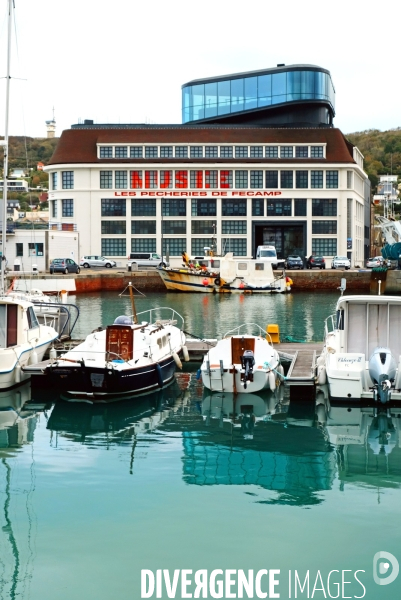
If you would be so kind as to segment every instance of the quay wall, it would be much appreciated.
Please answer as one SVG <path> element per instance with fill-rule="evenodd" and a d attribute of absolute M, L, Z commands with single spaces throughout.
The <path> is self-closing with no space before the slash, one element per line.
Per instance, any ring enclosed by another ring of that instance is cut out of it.
<path fill-rule="evenodd" d="M 386 294 L 401 294 L 401 271 L 391 270 L 386 273 L 380 274 L 365 270 L 356 271 L 352 270 L 348 271 L 330 270 L 319 270 L 287 271 L 286 274 L 293 280 L 292 291 L 322 290 L 336 290 L 340 285 L 341 279 L 345 277 L 347 284 L 347 290 L 358 291 L 362 293 L 377 293 L 376 284 L 372 286 L 373 279 L 382 278 L 383 282 L 381 290 Z M 75 279 L 76 293 L 83 293 L 105 291 L 120 291 L 125 288 L 130 281 L 139 290 L 145 290 L 151 292 L 162 292 L 166 290 L 159 273 L 155 270 L 132 272 L 107 269 L 89 272 L 85 270 L 78 275 L 57 275 L 57 280 Z M 40 274 L 30 278 L 39 283 L 40 279 L 52 280 L 56 275 Z M 9 284 L 15 278 L 16 272 L 13 276 L 9 275 Z"/>

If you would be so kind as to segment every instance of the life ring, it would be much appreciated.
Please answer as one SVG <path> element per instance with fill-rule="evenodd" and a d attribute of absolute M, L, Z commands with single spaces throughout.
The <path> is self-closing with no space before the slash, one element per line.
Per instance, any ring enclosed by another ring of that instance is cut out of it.
<path fill-rule="evenodd" d="M 221 279 L 218 277 L 216 277 L 214 283 L 216 286 L 220 286 L 221 284 Z"/>

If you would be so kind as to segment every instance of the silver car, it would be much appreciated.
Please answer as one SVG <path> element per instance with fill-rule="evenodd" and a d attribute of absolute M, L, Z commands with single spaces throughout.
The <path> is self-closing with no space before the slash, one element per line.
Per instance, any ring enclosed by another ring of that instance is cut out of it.
<path fill-rule="evenodd" d="M 337 268 L 349 270 L 351 266 L 350 260 L 348 257 L 340 256 L 334 256 L 332 260 L 331 268 L 333 269 L 337 269 Z"/>
<path fill-rule="evenodd" d="M 81 260 L 79 264 L 85 268 L 96 267 L 102 267 L 111 268 L 116 266 L 116 261 L 100 256 L 94 255 L 89 256 L 84 256 Z"/>
<path fill-rule="evenodd" d="M 379 267 L 383 266 L 384 262 L 384 260 L 382 256 L 375 256 L 377 257 L 372 257 L 367 259 L 366 263 L 366 267 L 368 268 L 372 268 Z"/>

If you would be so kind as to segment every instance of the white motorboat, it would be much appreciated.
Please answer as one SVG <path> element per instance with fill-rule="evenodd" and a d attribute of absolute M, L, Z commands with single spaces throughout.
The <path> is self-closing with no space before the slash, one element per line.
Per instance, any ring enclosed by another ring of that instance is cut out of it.
<path fill-rule="evenodd" d="M 384 404 L 392 400 L 401 400 L 401 296 L 358 295 L 354 296 L 341 296 L 337 302 L 336 313 L 325 320 L 325 341 L 322 355 L 317 359 L 318 379 L 319 383 L 328 383 L 330 400 L 345 400 L 374 399 Z"/>
<path fill-rule="evenodd" d="M 30 302 L 7 297 L 7 295 L 0 296 L 0 389 L 8 389 L 30 378 L 29 373 L 25 373 L 24 369 L 29 365 L 33 365 L 41 361 L 52 342 L 58 338 L 57 331 L 52 327 L 39 324 L 34 309 L 34 305 Z"/>
<path fill-rule="evenodd" d="M 95 401 L 118 398 L 125 395 L 140 395 L 150 393 L 167 386 L 173 381 L 176 367 L 183 367 L 178 354 L 182 351 L 187 361 L 189 357 L 185 346 L 184 319 L 172 308 L 162 307 L 148 310 L 137 314 L 133 305 L 133 316 L 118 316 L 113 324 L 95 331 L 88 335 L 84 342 L 53 360 L 42 369 L 33 367 L 30 371 L 38 387 L 50 386 L 74 397 L 83 397 Z M 129 284 L 130 295 L 133 303 L 132 286 Z M 181 327 L 176 326 L 178 319 L 181 323 Z"/>
<path fill-rule="evenodd" d="M 34 310 L 39 324 L 53 327 L 57 332 L 59 340 L 63 341 L 70 338 L 79 316 L 79 310 L 77 306 L 68 302 L 68 292 L 63 290 L 62 292 L 56 295 L 52 295 L 44 294 L 41 289 L 33 288 L 28 291 L 19 291 L 9 290 L 6 297 L 32 302 L 34 306 Z"/>
<path fill-rule="evenodd" d="M 212 391 L 253 393 L 266 389 L 274 391 L 283 374 L 283 368 L 280 364 L 280 358 L 278 353 L 272 345 L 270 336 L 258 325 L 253 323 L 247 323 L 239 326 L 225 334 L 223 338 L 205 355 L 200 370 L 204 387 Z M 254 335 L 246 332 L 257 329 L 259 335 Z"/>

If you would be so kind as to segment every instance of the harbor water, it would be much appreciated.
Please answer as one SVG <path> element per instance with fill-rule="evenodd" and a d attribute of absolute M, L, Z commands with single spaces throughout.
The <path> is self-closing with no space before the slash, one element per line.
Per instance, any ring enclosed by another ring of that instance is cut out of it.
<path fill-rule="evenodd" d="M 302 396 L 289 403 L 280 387 L 274 394 L 205 394 L 194 369 L 179 373 L 174 384 L 156 394 L 107 404 L 68 403 L 55 391 L 31 394 L 29 385 L 0 394 L 0 600 L 94 600 L 203 597 L 358 598 L 381 600 L 401 597 L 401 575 L 386 586 L 386 578 L 396 571 L 396 560 L 401 561 L 401 468 L 400 407 L 376 415 L 374 409 L 357 405 L 331 407 L 323 393 L 317 405 L 303 402 Z M 281 335 L 301 342 L 323 340 L 323 320 L 334 311 L 337 293 L 317 292 L 269 296 L 156 294 L 136 298 L 138 313 L 153 306 L 171 306 L 185 318 L 185 330 L 199 337 L 218 338 L 239 323 L 279 324 Z M 120 314 L 131 314 L 129 297 L 105 293 L 74 297 L 81 311 L 75 337 L 82 338 L 95 328 L 112 322 Z M 393 555 L 379 573 L 382 585 L 374 582 L 374 556 L 383 551 Z M 252 595 L 237 592 L 240 569 L 253 584 Z M 195 596 L 195 571 L 205 571 L 208 584 Z M 164 570 L 159 593 L 148 588 L 153 575 L 157 581 L 157 570 Z M 168 591 L 164 577 L 174 578 L 174 571 L 179 569 L 177 590 Z M 278 582 L 270 590 L 269 581 Z"/>

